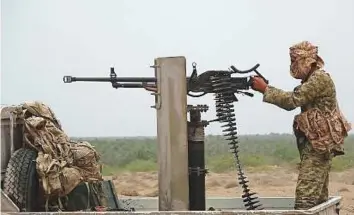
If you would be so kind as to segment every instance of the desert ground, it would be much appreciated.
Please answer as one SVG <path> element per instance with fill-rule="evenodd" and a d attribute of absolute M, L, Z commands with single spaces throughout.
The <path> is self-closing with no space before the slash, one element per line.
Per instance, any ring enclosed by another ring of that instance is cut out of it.
<path fill-rule="evenodd" d="M 261 171 L 254 169 L 247 169 L 246 174 L 250 181 L 251 190 L 257 192 L 259 196 L 293 196 L 297 178 L 297 169 L 274 167 Z M 157 172 L 141 172 L 139 173 L 122 173 L 112 177 L 116 188 L 118 195 L 131 196 L 157 196 Z M 341 208 L 341 214 L 354 214 L 354 169 L 353 169 L 342 172 L 332 172 L 330 176 L 330 195 L 339 195 L 343 197 Z M 209 173 L 206 177 L 207 196 L 231 196 L 240 197 L 242 190 L 238 186 L 236 179 L 236 172 L 231 172 L 227 173 Z"/>

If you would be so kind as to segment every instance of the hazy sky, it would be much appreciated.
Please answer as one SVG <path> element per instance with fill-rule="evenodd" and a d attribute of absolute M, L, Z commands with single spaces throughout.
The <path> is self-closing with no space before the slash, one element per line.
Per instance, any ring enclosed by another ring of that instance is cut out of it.
<path fill-rule="evenodd" d="M 154 104 L 154 98 L 147 92 L 141 89 L 113 89 L 109 83 L 83 83 L 63 84 L 62 79 L 63 75 L 82 76 L 108 76 L 110 67 L 114 66 L 117 73 L 122 76 L 153 76 L 153 69 L 149 68 L 156 57 L 184 55 L 187 59 L 188 75 L 192 72 L 191 62 L 195 61 L 198 65 L 199 73 L 208 69 L 226 69 L 232 64 L 241 69 L 247 69 L 257 63 L 261 65 L 259 70 L 273 85 L 290 91 L 299 83 L 289 75 L 289 46 L 303 40 L 308 40 L 319 46 L 319 52 L 326 64 L 325 68 L 332 76 L 335 82 L 340 106 L 350 122 L 354 122 L 353 85 L 354 53 L 354 0 L 331 1 L 327 0 L 297 1 L 271 0 L 214 0 L 173 1 L 163 0 L 103 0 L 99 1 L 79 0 L 29 0 L 1 0 L 1 104 L 18 104 L 27 100 L 40 100 L 52 107 L 69 135 L 80 136 L 156 136 L 156 110 L 149 107 Z M 262 95 L 258 94 L 252 98 L 239 96 L 240 102 L 236 104 L 239 134 L 279 132 L 292 133 L 292 118 L 300 109 L 289 112 L 262 102 Z M 190 103 L 211 105 L 210 111 L 202 116 L 206 119 L 213 119 L 215 115 L 213 96 L 209 95 L 199 99 L 188 99 Z M 220 124 L 215 123 L 207 127 L 207 133 L 221 134 Z"/>

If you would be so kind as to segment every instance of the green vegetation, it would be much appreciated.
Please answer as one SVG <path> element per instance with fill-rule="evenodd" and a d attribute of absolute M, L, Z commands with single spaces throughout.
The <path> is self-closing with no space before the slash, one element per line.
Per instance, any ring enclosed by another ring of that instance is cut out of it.
<path fill-rule="evenodd" d="M 157 158 L 156 154 L 157 146 L 155 138 L 135 138 L 82 138 L 94 145 L 100 154 L 104 166 L 103 171 L 104 175 L 110 175 L 122 171 L 156 171 L 157 167 Z M 268 166 L 295 166 L 299 161 L 299 155 L 294 136 L 289 134 L 270 134 L 268 135 L 254 135 L 240 136 L 240 158 L 243 166 L 248 167 L 266 168 Z M 207 136 L 205 144 L 206 165 L 209 170 L 215 172 L 221 172 L 231 170 L 235 168 L 233 155 L 229 152 L 227 143 L 222 136 Z M 354 135 L 350 135 L 346 140 L 345 145 L 346 155 L 334 159 L 332 171 L 342 171 L 346 169 L 354 167 Z"/>

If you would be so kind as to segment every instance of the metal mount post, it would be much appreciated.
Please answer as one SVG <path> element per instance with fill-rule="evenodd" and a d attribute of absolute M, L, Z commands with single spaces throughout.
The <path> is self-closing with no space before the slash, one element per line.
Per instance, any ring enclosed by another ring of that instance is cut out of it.
<path fill-rule="evenodd" d="M 190 116 L 190 120 L 187 124 L 188 128 L 188 159 L 189 181 L 189 210 L 194 211 L 203 211 L 206 209 L 205 180 L 205 176 L 207 172 L 207 169 L 205 169 L 204 140 L 205 139 L 204 128 L 207 124 L 207 122 L 201 121 L 201 112 L 205 112 L 209 109 L 207 105 L 198 105 L 196 106 L 188 105 L 187 110 Z"/>
<path fill-rule="evenodd" d="M 189 199 L 188 192 L 188 167 L 187 124 L 187 97 L 186 74 L 186 59 L 183 57 L 166 57 L 155 59 L 154 69 L 155 67 L 155 75 L 157 79 L 157 92 L 155 95 L 155 105 L 157 116 L 157 130 L 158 152 L 158 160 L 159 172 L 158 176 L 159 192 L 159 211 L 187 211 Z"/>

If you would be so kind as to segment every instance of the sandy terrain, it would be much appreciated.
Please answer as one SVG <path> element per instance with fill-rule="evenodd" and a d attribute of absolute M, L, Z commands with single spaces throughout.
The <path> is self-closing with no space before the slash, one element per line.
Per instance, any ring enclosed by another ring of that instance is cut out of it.
<path fill-rule="evenodd" d="M 287 169 L 275 167 L 267 168 L 267 171 L 258 171 L 250 169 L 245 172 L 250 181 L 251 190 L 257 192 L 259 196 L 293 196 L 297 177 L 297 171 L 294 169 Z M 118 195 L 133 196 L 157 196 L 157 173 L 124 173 L 112 178 L 116 187 Z M 354 214 L 354 168 L 353 170 L 337 173 L 331 173 L 330 182 L 330 195 L 341 195 L 343 198 L 341 209 L 341 214 Z M 240 197 L 242 191 L 238 186 L 234 172 L 220 174 L 210 173 L 206 176 L 207 196 L 231 196 Z"/>

